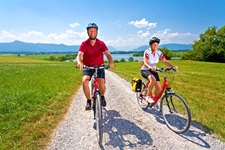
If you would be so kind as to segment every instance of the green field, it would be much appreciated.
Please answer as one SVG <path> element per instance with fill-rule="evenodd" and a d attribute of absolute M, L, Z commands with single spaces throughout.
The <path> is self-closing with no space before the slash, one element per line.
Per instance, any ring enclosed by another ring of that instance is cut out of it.
<path fill-rule="evenodd" d="M 75 68 L 75 63 L 43 61 L 48 56 L 42 55 L 30 57 L 31 56 L 0 55 L 0 140 L 0 149 L 40 149 L 44 148 L 49 140 L 54 129 L 61 120 L 68 109 L 73 96 L 76 91 L 80 86 L 81 82 L 81 71 Z M 193 120 L 202 124 L 205 129 L 212 131 L 223 140 L 225 139 L 225 116 L 224 102 L 225 92 L 225 78 L 224 74 L 225 70 L 225 64 L 190 61 L 174 60 L 173 59 L 172 64 L 179 66 L 179 70 L 176 74 L 175 79 L 172 85 L 174 91 L 175 91 L 184 97 L 187 101 L 191 109 Z M 141 77 L 140 70 L 141 62 L 127 62 L 123 63 L 116 63 L 116 67 L 112 70 L 130 82 L 133 77 Z M 159 63 L 159 67 L 163 67 L 163 65 Z"/>
<path fill-rule="evenodd" d="M 7 56 L 0 56 L 0 128 L 0 149 L 42 149 L 46 144 L 48 142 L 53 130 L 66 112 L 76 90 L 80 87 L 81 81 L 81 71 L 75 68 L 75 63 L 68 63 L 52 62 L 35 59 L 21 57 Z"/>
<path fill-rule="evenodd" d="M 224 117 L 225 111 L 225 75 L 224 77 L 225 69 L 225 64 L 219 63 L 200 62 L 194 61 L 174 60 L 169 61 L 174 65 L 179 66 L 179 71 L 176 72 L 174 81 L 171 85 L 174 91 L 181 95 L 185 98 L 189 105 L 192 113 L 193 121 L 201 123 L 207 132 L 211 131 L 224 141 L 225 141 L 225 115 Z M 124 63 L 116 63 L 116 67 L 112 70 L 128 81 L 131 81 L 133 77 L 139 77 L 143 79 L 140 74 L 140 70 L 141 64 L 140 62 L 126 62 Z M 158 66 L 160 68 L 165 66 L 160 62 Z M 162 82 L 162 74 L 160 74 Z"/>

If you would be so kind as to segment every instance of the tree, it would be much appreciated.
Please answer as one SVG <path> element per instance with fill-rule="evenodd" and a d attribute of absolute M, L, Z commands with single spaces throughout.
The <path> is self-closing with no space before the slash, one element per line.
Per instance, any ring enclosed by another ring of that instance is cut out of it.
<path fill-rule="evenodd" d="M 128 60 L 129 62 L 133 62 L 134 60 L 134 58 L 133 57 L 129 57 Z"/>
<path fill-rule="evenodd" d="M 125 59 L 123 58 L 121 58 L 120 62 L 125 62 Z"/>
<path fill-rule="evenodd" d="M 192 44 L 193 50 L 184 55 L 183 59 L 187 59 L 203 61 L 218 62 L 225 62 L 225 26 L 218 30 L 216 30 L 218 29 L 214 26 L 209 28 L 203 33 L 199 35 L 200 39 L 195 41 L 194 42 L 193 46 Z"/>
<path fill-rule="evenodd" d="M 162 52 L 166 58 L 166 59 L 170 60 L 173 55 L 172 50 L 171 52 L 168 48 L 164 47 L 163 48 L 159 48 Z"/>

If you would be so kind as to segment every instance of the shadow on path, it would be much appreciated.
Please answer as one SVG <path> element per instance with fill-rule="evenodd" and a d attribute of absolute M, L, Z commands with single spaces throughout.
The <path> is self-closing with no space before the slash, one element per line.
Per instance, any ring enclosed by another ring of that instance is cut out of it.
<path fill-rule="evenodd" d="M 192 143 L 205 148 L 210 148 L 211 146 L 203 139 L 201 138 L 207 135 L 206 134 L 203 130 L 202 131 L 201 125 L 192 122 L 191 125 L 190 129 L 184 133 L 179 135 L 181 136 L 179 137 L 181 137 Z M 158 111 L 154 108 L 149 109 L 145 110 L 146 113 L 149 113 L 155 117 L 156 121 L 160 123 L 165 125 L 165 129 L 167 127 L 165 122 L 162 116 L 161 112 Z M 192 130 L 194 129 L 199 129 L 197 130 Z M 174 134 L 176 134 L 175 131 Z"/>
<path fill-rule="evenodd" d="M 148 146 L 151 145 L 152 145 L 152 139 L 149 134 L 149 133 L 145 131 L 140 128 L 135 124 L 132 122 L 128 120 L 122 119 L 122 118 L 118 111 L 112 110 L 106 110 L 104 107 L 103 111 L 104 111 L 103 115 L 104 114 L 103 118 L 104 120 L 104 133 L 108 134 L 109 140 L 103 145 L 106 145 L 111 146 L 115 148 L 117 147 L 121 150 L 125 148 L 123 147 L 130 148 L 140 147 L 144 145 Z M 104 149 L 104 147 L 101 147 L 101 149 Z"/>

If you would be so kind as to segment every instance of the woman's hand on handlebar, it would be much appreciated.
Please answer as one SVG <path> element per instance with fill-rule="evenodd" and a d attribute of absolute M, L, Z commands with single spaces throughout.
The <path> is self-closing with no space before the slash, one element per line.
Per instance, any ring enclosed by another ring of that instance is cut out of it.
<path fill-rule="evenodd" d="M 177 71 L 178 70 L 178 66 L 174 66 L 173 68 Z"/>
<path fill-rule="evenodd" d="M 157 68 L 155 67 L 148 67 L 149 69 L 150 70 L 154 72 L 156 72 Z"/>

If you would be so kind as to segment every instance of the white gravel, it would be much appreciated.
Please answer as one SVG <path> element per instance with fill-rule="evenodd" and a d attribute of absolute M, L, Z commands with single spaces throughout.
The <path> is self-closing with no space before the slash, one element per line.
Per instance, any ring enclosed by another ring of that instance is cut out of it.
<path fill-rule="evenodd" d="M 84 111 L 86 100 L 81 87 L 77 93 L 65 118 L 55 130 L 51 141 L 46 149 L 47 150 L 95 150 L 99 149 L 112 150 L 126 150 L 133 149 L 137 150 L 150 149 L 166 149 L 170 150 L 172 149 L 176 150 L 185 149 L 195 150 L 200 149 L 211 149 L 220 150 L 225 149 L 225 144 L 212 135 L 205 133 L 197 123 L 192 123 L 191 127 L 185 134 L 179 135 L 171 131 L 166 125 L 162 118 L 161 113 L 152 108 L 144 111 L 138 106 L 136 99 L 135 93 L 131 91 L 131 84 L 112 72 L 106 70 L 106 84 L 107 90 L 105 95 L 107 103 L 107 105 L 103 112 L 104 114 L 104 122 L 103 147 L 99 148 L 97 142 L 95 126 L 95 121 L 93 118 L 93 111 Z"/>

